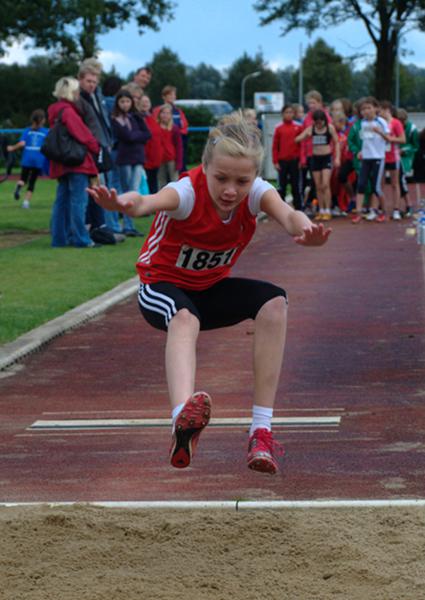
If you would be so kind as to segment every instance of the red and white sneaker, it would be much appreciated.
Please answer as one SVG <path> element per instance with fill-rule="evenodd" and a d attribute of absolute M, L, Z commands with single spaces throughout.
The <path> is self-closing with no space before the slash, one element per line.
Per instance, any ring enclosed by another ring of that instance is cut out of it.
<path fill-rule="evenodd" d="M 284 456 L 284 450 L 283 446 L 274 440 L 272 432 L 264 428 L 259 428 L 250 436 L 248 448 L 248 467 L 251 469 L 262 472 L 271 474 L 275 474 L 280 470 L 275 456 Z"/>
<path fill-rule="evenodd" d="M 190 397 L 177 417 L 175 422 L 170 451 L 170 461 L 172 466 L 176 468 L 185 468 L 189 466 L 201 432 L 209 422 L 211 410 L 211 398 L 206 392 L 196 392 Z"/>

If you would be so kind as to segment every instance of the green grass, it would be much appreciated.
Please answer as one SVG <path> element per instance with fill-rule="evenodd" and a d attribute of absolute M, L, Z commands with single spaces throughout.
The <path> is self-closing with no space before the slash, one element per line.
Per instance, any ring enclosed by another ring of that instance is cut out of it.
<path fill-rule="evenodd" d="M 5 343 L 104 292 L 135 275 L 135 264 L 142 238 L 128 238 L 124 243 L 92 249 L 62 248 L 51 248 L 48 231 L 51 209 L 55 194 L 56 182 L 47 180 L 39 180 L 34 194 L 31 209 L 25 211 L 13 198 L 13 190 L 16 182 L 5 182 L 0 187 L 0 244 L 8 232 L 30 234 L 34 232 L 45 232 L 42 236 L 14 247 L 0 248 L 0 343 Z M 137 219 L 137 228 L 146 233 L 152 219 Z"/>

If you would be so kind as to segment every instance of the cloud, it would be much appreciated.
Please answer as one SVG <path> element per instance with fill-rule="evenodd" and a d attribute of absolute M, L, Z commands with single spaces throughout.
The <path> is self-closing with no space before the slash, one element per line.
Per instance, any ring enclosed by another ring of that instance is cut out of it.
<path fill-rule="evenodd" d="M 45 55 L 47 52 L 40 48 L 35 49 L 32 47 L 30 47 L 30 38 L 26 38 L 19 42 L 13 42 L 11 46 L 6 47 L 6 52 L 4 56 L 0 58 L 0 63 L 11 65 L 16 63 L 22 65 L 27 64 L 29 59 L 36 54 L 37 55 Z"/>
<path fill-rule="evenodd" d="M 130 71 L 135 69 L 140 66 L 139 62 L 132 58 L 121 52 L 117 52 L 108 50 L 102 50 L 99 54 L 99 59 L 102 64 L 104 70 L 107 71 L 114 67 L 122 75 L 127 75 Z"/>

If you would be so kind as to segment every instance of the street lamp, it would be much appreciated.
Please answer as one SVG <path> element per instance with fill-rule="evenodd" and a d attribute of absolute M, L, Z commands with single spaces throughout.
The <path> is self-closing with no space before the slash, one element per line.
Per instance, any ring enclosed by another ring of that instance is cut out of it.
<path fill-rule="evenodd" d="M 258 77 L 261 73 L 261 71 L 257 71 L 247 75 L 242 79 L 241 86 L 241 105 L 242 111 L 245 107 L 245 86 L 246 82 L 248 79 Z"/>

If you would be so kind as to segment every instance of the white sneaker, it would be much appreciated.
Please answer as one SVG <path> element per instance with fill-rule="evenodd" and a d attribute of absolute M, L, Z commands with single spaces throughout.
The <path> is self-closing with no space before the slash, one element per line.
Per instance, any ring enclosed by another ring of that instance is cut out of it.
<path fill-rule="evenodd" d="M 31 208 L 30 207 L 30 202 L 26 199 L 24 200 L 23 200 L 22 204 L 22 208 L 27 209 Z"/>
<path fill-rule="evenodd" d="M 364 218 L 368 221 L 372 221 L 376 220 L 378 215 L 377 215 L 376 211 L 372 210 L 367 214 L 368 215 Z"/>
<path fill-rule="evenodd" d="M 392 219 L 395 220 L 401 220 L 401 215 L 399 211 L 400 210 L 394 210 L 392 215 Z"/>

